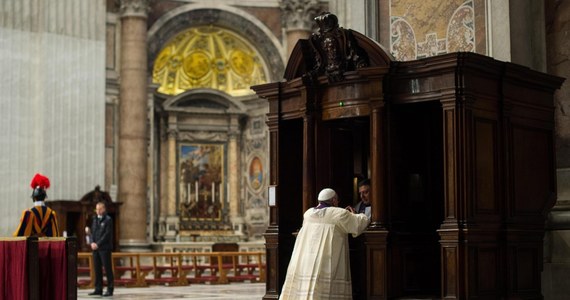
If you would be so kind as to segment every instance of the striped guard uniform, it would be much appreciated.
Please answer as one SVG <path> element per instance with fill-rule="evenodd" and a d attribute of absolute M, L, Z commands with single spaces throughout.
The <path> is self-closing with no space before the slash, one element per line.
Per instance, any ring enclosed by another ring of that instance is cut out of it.
<path fill-rule="evenodd" d="M 45 206 L 35 206 L 23 212 L 18 229 L 14 232 L 13 236 L 27 236 L 50 237 L 58 237 L 59 235 L 57 220 L 55 211 Z"/>

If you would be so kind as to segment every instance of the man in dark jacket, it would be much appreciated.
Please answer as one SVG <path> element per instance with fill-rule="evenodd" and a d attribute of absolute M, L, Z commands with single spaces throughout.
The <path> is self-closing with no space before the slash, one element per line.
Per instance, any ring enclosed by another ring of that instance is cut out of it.
<path fill-rule="evenodd" d="M 113 247 L 113 220 L 106 212 L 106 206 L 104 202 L 98 202 L 96 205 L 96 209 L 97 217 L 93 220 L 91 228 L 91 234 L 92 234 L 90 247 L 93 251 L 93 259 L 95 271 L 95 291 L 88 295 L 92 295 L 113 296 L 114 279 L 111 259 Z M 105 269 L 107 280 L 107 290 L 103 295 L 103 276 L 102 267 L 106 268 Z"/>

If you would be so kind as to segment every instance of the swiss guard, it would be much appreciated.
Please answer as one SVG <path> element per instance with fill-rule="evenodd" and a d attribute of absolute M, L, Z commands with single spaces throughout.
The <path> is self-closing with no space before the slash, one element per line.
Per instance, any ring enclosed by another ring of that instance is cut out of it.
<path fill-rule="evenodd" d="M 46 190 L 50 187 L 50 182 L 47 177 L 37 173 L 33 178 L 31 182 L 31 187 L 33 191 L 31 196 L 34 203 L 33 207 L 24 211 L 23 212 L 18 229 L 14 232 L 13 236 L 26 236 L 49 237 L 55 237 L 59 236 L 58 226 L 55 211 L 54 211 L 45 205 L 44 201 L 47 197 Z"/>

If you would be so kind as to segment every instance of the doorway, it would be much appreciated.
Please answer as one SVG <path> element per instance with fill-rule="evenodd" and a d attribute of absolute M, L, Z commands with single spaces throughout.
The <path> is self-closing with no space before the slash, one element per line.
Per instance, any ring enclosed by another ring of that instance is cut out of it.
<path fill-rule="evenodd" d="M 316 182 L 317 187 L 316 191 L 326 187 L 331 187 L 336 191 L 340 199 L 339 207 L 354 206 L 358 201 L 357 186 L 357 182 L 365 178 L 369 178 L 369 163 L 370 153 L 369 130 L 370 126 L 368 117 L 354 117 L 356 118 L 336 119 L 322 122 L 317 127 L 316 164 L 317 175 Z"/>
<path fill-rule="evenodd" d="M 443 220 L 444 205 L 443 184 L 443 143 L 441 105 L 438 101 L 392 105 L 390 113 L 388 164 L 388 228 L 389 232 L 388 243 L 389 254 L 388 265 L 388 274 L 389 298 L 426 297 L 436 297 L 440 295 L 441 261 L 439 238 L 437 232 Z"/>

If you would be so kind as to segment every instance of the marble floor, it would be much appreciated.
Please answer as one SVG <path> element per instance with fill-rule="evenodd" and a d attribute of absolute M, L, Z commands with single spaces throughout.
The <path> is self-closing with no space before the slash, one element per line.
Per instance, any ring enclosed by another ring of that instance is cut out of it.
<path fill-rule="evenodd" d="M 177 287 L 154 286 L 142 288 L 134 288 L 116 287 L 113 297 L 87 296 L 93 290 L 81 289 L 78 290 L 78 300 L 95 299 L 125 299 L 148 300 L 153 300 L 157 299 L 164 300 L 189 299 L 223 299 L 248 300 L 261 299 L 265 293 L 265 283 L 232 283 L 223 285 L 197 284 L 182 287 L 176 286 Z"/>

